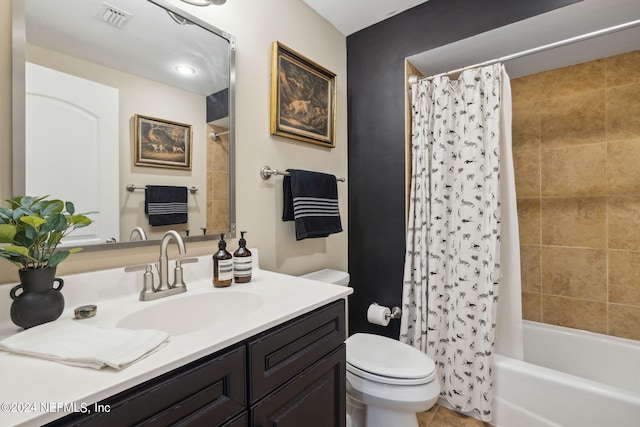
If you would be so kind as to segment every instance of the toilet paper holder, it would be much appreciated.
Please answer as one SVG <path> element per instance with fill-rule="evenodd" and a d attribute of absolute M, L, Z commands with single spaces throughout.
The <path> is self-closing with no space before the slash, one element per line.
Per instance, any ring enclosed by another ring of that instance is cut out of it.
<path fill-rule="evenodd" d="M 389 315 L 385 315 L 385 319 L 400 319 L 402 314 L 402 312 L 400 308 L 396 306 L 392 308 L 391 307 L 391 312 Z M 376 301 L 371 304 L 375 305 L 379 305 Z"/>

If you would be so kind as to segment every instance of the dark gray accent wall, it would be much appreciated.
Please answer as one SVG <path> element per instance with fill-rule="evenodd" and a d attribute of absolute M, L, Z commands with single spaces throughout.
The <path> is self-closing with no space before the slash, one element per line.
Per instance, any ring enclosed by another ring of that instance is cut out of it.
<path fill-rule="evenodd" d="M 228 109 L 229 103 L 228 99 L 229 89 L 227 88 L 220 91 L 210 95 L 206 99 L 206 122 L 209 123 L 222 118 L 228 117 Z"/>
<path fill-rule="evenodd" d="M 354 293 L 350 296 L 349 309 L 350 333 L 371 332 L 397 338 L 399 333 L 399 320 L 385 328 L 367 323 L 366 308 L 374 301 L 386 306 L 401 305 L 405 239 L 405 147 L 404 62 L 406 57 L 555 9 L 576 2 L 576 0 L 431 0 L 403 13 L 347 37 L 347 57 L 349 201 L 349 270 Z"/>

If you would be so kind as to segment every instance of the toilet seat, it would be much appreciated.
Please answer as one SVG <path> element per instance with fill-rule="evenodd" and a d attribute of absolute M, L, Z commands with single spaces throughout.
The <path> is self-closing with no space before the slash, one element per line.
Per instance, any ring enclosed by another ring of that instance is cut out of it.
<path fill-rule="evenodd" d="M 414 347 L 386 337 L 372 334 L 358 333 L 351 336 L 346 340 L 347 364 L 348 371 L 362 378 L 381 383 L 397 385 L 413 385 L 426 384 L 434 380 L 436 375 L 435 364 L 431 358 Z"/>

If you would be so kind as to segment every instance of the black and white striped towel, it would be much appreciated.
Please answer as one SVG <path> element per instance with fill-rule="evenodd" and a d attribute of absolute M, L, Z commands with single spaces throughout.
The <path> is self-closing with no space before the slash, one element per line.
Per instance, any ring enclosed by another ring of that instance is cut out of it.
<path fill-rule="evenodd" d="M 283 215 L 283 221 L 295 221 L 296 240 L 301 240 L 307 238 L 326 237 L 330 234 L 341 232 L 342 230 L 338 204 L 337 181 L 334 175 L 288 168 L 289 176 L 284 175 L 283 184 L 283 198 L 284 202 Z"/>
<path fill-rule="evenodd" d="M 147 185 L 145 191 L 145 213 L 148 213 L 149 225 L 156 226 L 187 223 L 188 219 L 187 211 L 188 207 L 188 191 L 187 187 Z"/>

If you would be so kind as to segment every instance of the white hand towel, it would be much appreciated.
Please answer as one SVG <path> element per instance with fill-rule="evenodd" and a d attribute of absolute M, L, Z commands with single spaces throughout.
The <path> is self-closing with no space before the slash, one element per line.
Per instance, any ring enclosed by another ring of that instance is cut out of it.
<path fill-rule="evenodd" d="M 50 322 L 31 328 L 0 341 L 0 350 L 37 357 L 75 366 L 88 367 L 99 369 L 105 366 L 110 366 L 116 369 L 122 369 L 155 351 L 169 338 L 169 333 L 155 330 L 132 330 L 116 328 L 104 328 L 82 324 L 77 321 L 65 321 L 63 322 Z"/>

